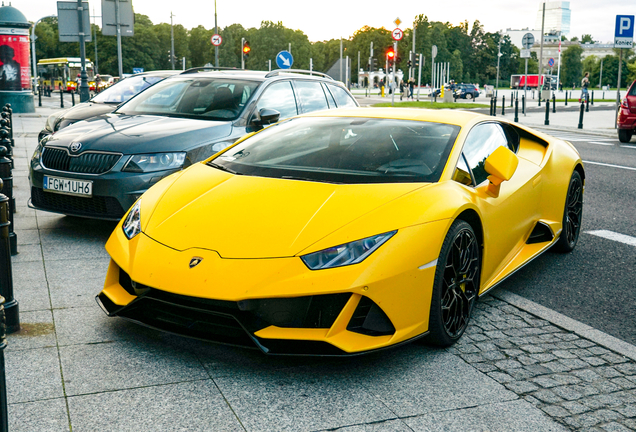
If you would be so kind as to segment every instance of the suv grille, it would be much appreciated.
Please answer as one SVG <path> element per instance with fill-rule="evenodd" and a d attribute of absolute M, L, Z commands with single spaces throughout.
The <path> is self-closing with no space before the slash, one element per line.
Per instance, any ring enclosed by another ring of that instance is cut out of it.
<path fill-rule="evenodd" d="M 108 171 L 118 162 L 122 155 L 118 153 L 105 153 L 85 152 L 78 156 L 70 156 L 66 150 L 62 149 L 45 147 L 42 156 L 42 165 L 46 168 L 54 170 L 69 172 L 89 174 L 101 174 Z"/>
<path fill-rule="evenodd" d="M 125 212 L 117 199 L 113 197 L 94 196 L 89 198 L 87 197 L 79 197 L 43 191 L 41 188 L 32 187 L 31 192 L 32 203 L 35 207 L 60 213 L 81 216 L 85 216 L 109 219 L 121 219 Z"/>

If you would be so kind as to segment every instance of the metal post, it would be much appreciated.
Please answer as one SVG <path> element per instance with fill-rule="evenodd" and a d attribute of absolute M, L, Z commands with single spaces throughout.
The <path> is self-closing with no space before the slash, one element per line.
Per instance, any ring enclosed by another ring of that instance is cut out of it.
<path fill-rule="evenodd" d="M 518 96 L 515 101 L 515 111 L 514 122 L 518 122 L 519 121 L 518 112 L 519 105 L 519 101 Z"/>
<path fill-rule="evenodd" d="M 420 92 L 421 82 L 421 76 L 423 60 L 422 55 L 421 53 L 419 56 L 419 62 L 418 79 L 418 83 L 417 100 L 419 101 Z"/>
<path fill-rule="evenodd" d="M 622 55 L 623 49 L 619 47 L 619 59 L 618 80 L 617 84 L 616 105 L 616 116 L 618 116 L 618 111 L 619 113 L 621 103 L 620 100 L 621 81 L 622 65 Z M 614 123 L 614 127 L 617 128 L 617 123 L 615 119 Z"/>
<path fill-rule="evenodd" d="M 553 93 L 552 103 L 553 101 L 553 113 L 556 113 L 556 97 Z"/>
<path fill-rule="evenodd" d="M 586 96 L 585 101 L 586 108 L 586 112 L 589 112 L 589 98 L 590 97 Z"/>
<path fill-rule="evenodd" d="M 41 107 L 42 107 L 42 90 L 38 85 L 38 106 Z"/>
<path fill-rule="evenodd" d="M 540 34 L 541 40 L 540 47 L 539 70 L 538 82 L 539 100 L 539 106 L 541 106 L 541 90 L 543 82 L 542 78 L 543 68 L 543 55 L 544 35 L 545 13 L 545 2 L 543 2 L 542 7 L 542 15 L 541 36 Z"/>
<path fill-rule="evenodd" d="M 5 325 L 5 314 L 4 307 L 5 299 L 0 295 L 0 432 L 8 432 L 8 405 L 6 385 L 5 363 L 4 358 L 4 350 L 7 345 Z"/>
<path fill-rule="evenodd" d="M 502 95 L 502 115 L 505 115 L 505 95 Z"/>
<path fill-rule="evenodd" d="M 522 95 L 522 112 L 524 115 L 524 116 L 526 115 L 525 110 L 526 103 L 525 100 L 525 95 Z"/>
<path fill-rule="evenodd" d="M 121 25 L 119 5 L 119 0 L 114 0 L 115 2 L 116 33 L 117 41 L 118 70 L 119 76 L 121 80 L 123 77 L 123 64 L 121 42 Z"/>
<path fill-rule="evenodd" d="M 60 107 L 63 108 L 64 108 L 63 91 L 62 85 L 60 85 L 60 96 L 61 94 L 60 103 Z"/>
<path fill-rule="evenodd" d="M 500 66 L 500 58 L 502 54 L 501 53 L 501 33 L 499 33 L 498 49 L 497 60 L 497 66 L 496 85 L 496 91 L 498 91 L 498 85 Z"/>
<path fill-rule="evenodd" d="M 591 105 L 594 105 L 594 91 L 592 91 L 591 94 Z"/>
<path fill-rule="evenodd" d="M 599 88 L 602 88 L 602 80 L 603 64 L 603 59 L 601 59 L 600 72 L 599 84 Z"/>
<path fill-rule="evenodd" d="M 339 81 L 343 81 L 342 76 L 343 78 L 343 42 L 341 37 L 340 42 L 340 55 L 339 60 L 340 58 L 339 65 Z"/>
<path fill-rule="evenodd" d="M 219 68 L 219 55 L 218 46 L 215 45 L 215 67 Z M 218 34 L 217 15 L 217 13 L 216 0 L 215 1 L 214 5 L 215 7 L 215 34 Z M 271 72 L 271 59 L 270 62 L 270 69 L 269 69 Z M 242 46 L 241 49 L 242 51 Z"/>
<path fill-rule="evenodd" d="M 496 116 L 497 97 L 495 94 L 493 105 L 493 116 Z"/>
<path fill-rule="evenodd" d="M 240 46 L 241 54 L 241 69 L 245 69 L 245 61 L 243 49 L 245 42 L 245 38 L 242 38 L 241 41 L 241 48 Z"/>
<path fill-rule="evenodd" d="M 544 125 L 549 125 L 549 117 L 550 107 L 549 100 L 546 100 L 545 109 L 545 118 Z"/>
<path fill-rule="evenodd" d="M 171 59 L 170 57 L 172 71 L 173 70 L 175 70 L 175 57 L 174 42 L 173 21 L 173 16 L 172 10 L 170 14 L 171 22 Z"/>
<path fill-rule="evenodd" d="M 79 39 L 81 69 L 80 78 L 81 82 L 79 88 L 80 102 L 84 102 L 89 100 L 90 96 L 89 92 L 88 77 L 86 70 L 85 34 L 83 32 L 83 9 L 82 0 L 77 0 Z"/>
<path fill-rule="evenodd" d="M 568 104 L 568 92 L 566 89 L 565 96 L 565 106 L 569 105 Z"/>
<path fill-rule="evenodd" d="M 97 25 L 95 22 L 94 33 L 94 45 L 95 51 L 94 72 L 97 76 L 98 72 L 98 61 L 97 40 L 97 35 L 96 31 L 97 27 Z M 96 22 L 97 15 L 96 17 L 95 15 L 95 10 L 93 7 L 93 19 L 94 17 Z M 96 88 L 96 93 L 100 90 Z"/>
<path fill-rule="evenodd" d="M 15 200 L 13 196 L 12 160 L 7 157 L 10 154 L 11 144 L 9 137 L 9 131 L 7 127 L 8 122 L 4 117 L 0 121 L 0 184 L 4 184 L 0 188 L 0 193 L 7 197 L 8 201 L 8 212 L 7 216 L 10 223 L 8 230 L 8 236 L 11 255 L 15 255 L 18 253 L 17 248 L 17 237 L 14 231 L 13 220 L 13 215 L 15 212 Z"/>
<path fill-rule="evenodd" d="M 583 120 L 585 107 L 583 106 L 585 105 L 584 102 L 581 102 L 580 107 L 580 113 L 579 120 L 578 129 L 583 129 Z"/>
<path fill-rule="evenodd" d="M 17 301 L 13 296 L 13 290 L 12 267 L 10 249 L 9 229 L 11 225 L 9 206 L 10 198 L 0 193 L 0 296 L 4 297 L 5 301 L 4 305 L 6 332 L 11 333 L 18 331 L 20 329 L 19 314 L 19 306 Z M 4 156 L 5 150 L 0 145 L 0 165 L 6 165 L 10 162 Z M 0 187 L 2 187 L 2 181 L 0 178 Z"/>
<path fill-rule="evenodd" d="M 71 93 L 72 105 L 73 106 L 75 106 L 75 92 L 72 91 Z"/>
<path fill-rule="evenodd" d="M 310 58 L 309 66 L 310 74 L 310 75 L 314 75 L 312 74 L 313 70 L 313 58 Z M 271 60 L 269 60 L 269 69 L 271 72 Z"/>

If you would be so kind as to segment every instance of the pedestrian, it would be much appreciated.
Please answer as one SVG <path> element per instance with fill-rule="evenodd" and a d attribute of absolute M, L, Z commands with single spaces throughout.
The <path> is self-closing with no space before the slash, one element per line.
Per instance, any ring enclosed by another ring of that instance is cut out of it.
<path fill-rule="evenodd" d="M 562 92 L 563 92 L 563 84 L 560 80 L 559 82 L 559 91 Z"/>
<path fill-rule="evenodd" d="M 403 99 L 404 91 L 405 89 L 404 82 L 405 81 L 401 80 L 399 85 L 400 93 L 400 98 L 401 102 Z M 407 97 L 408 99 L 408 94 Z"/>
<path fill-rule="evenodd" d="M 582 94 L 582 98 L 586 103 L 589 97 L 588 91 L 589 81 L 589 72 L 585 72 L 585 74 L 582 80 L 581 81 Z"/>
<path fill-rule="evenodd" d="M 411 100 L 414 100 L 414 84 L 415 80 L 412 76 L 409 80 L 409 93 Z"/>

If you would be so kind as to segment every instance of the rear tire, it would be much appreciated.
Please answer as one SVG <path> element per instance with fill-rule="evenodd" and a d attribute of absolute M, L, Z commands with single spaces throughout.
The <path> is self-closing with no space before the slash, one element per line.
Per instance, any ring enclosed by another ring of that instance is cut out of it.
<path fill-rule="evenodd" d="M 553 250 L 560 253 L 568 253 L 573 251 L 577 243 L 580 232 L 583 206 L 583 184 L 581 176 L 578 171 L 574 171 L 569 184 L 563 217 L 562 228 L 558 241 L 554 245 Z"/>
<path fill-rule="evenodd" d="M 473 95 L 471 93 L 467 93 L 465 96 L 466 99 L 469 100 L 473 98 Z"/>
<path fill-rule="evenodd" d="M 631 130 L 623 129 L 619 129 L 618 132 L 619 141 L 623 143 L 629 143 L 633 135 L 633 131 Z"/>
<path fill-rule="evenodd" d="M 425 339 L 426 343 L 438 346 L 445 347 L 452 345 L 462 336 L 467 327 L 479 291 L 481 260 L 481 249 L 476 235 L 471 226 L 463 220 L 456 220 L 452 225 L 443 243 L 438 260 L 435 274 L 429 320 L 429 333 Z"/>

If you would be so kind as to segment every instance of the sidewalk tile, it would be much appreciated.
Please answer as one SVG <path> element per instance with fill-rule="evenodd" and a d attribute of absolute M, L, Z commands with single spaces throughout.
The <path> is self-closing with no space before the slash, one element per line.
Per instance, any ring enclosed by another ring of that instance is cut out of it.
<path fill-rule="evenodd" d="M 165 385 L 71 397 L 68 400 L 72 427 L 74 432 L 119 432 L 123 431 L 148 432 L 178 430 L 191 432 L 202 431 L 244 431 L 212 381 L 205 380 L 168 385 Z"/>
<path fill-rule="evenodd" d="M 55 347 L 38 349 L 15 351 L 6 351 L 6 357 L 7 395 L 9 403 L 27 402 L 64 397 L 57 350 Z"/>
<path fill-rule="evenodd" d="M 67 396 L 112 390 L 119 390 L 152 385 L 167 384 L 206 378 L 209 377 L 200 362 L 191 354 L 148 341 L 148 343 L 138 342 L 118 342 L 60 347 L 60 352 Z"/>
<path fill-rule="evenodd" d="M 58 432 L 69 431 L 69 423 L 65 400 L 61 398 L 35 402 L 11 404 L 8 405 L 9 431 L 13 432 Z"/>
<path fill-rule="evenodd" d="M 55 347 L 56 343 L 55 330 L 53 322 L 52 315 L 50 310 L 42 310 L 28 312 L 20 311 L 20 323 L 21 329 L 17 332 L 8 335 L 8 342 L 7 351 L 31 349 L 49 347 Z"/>

